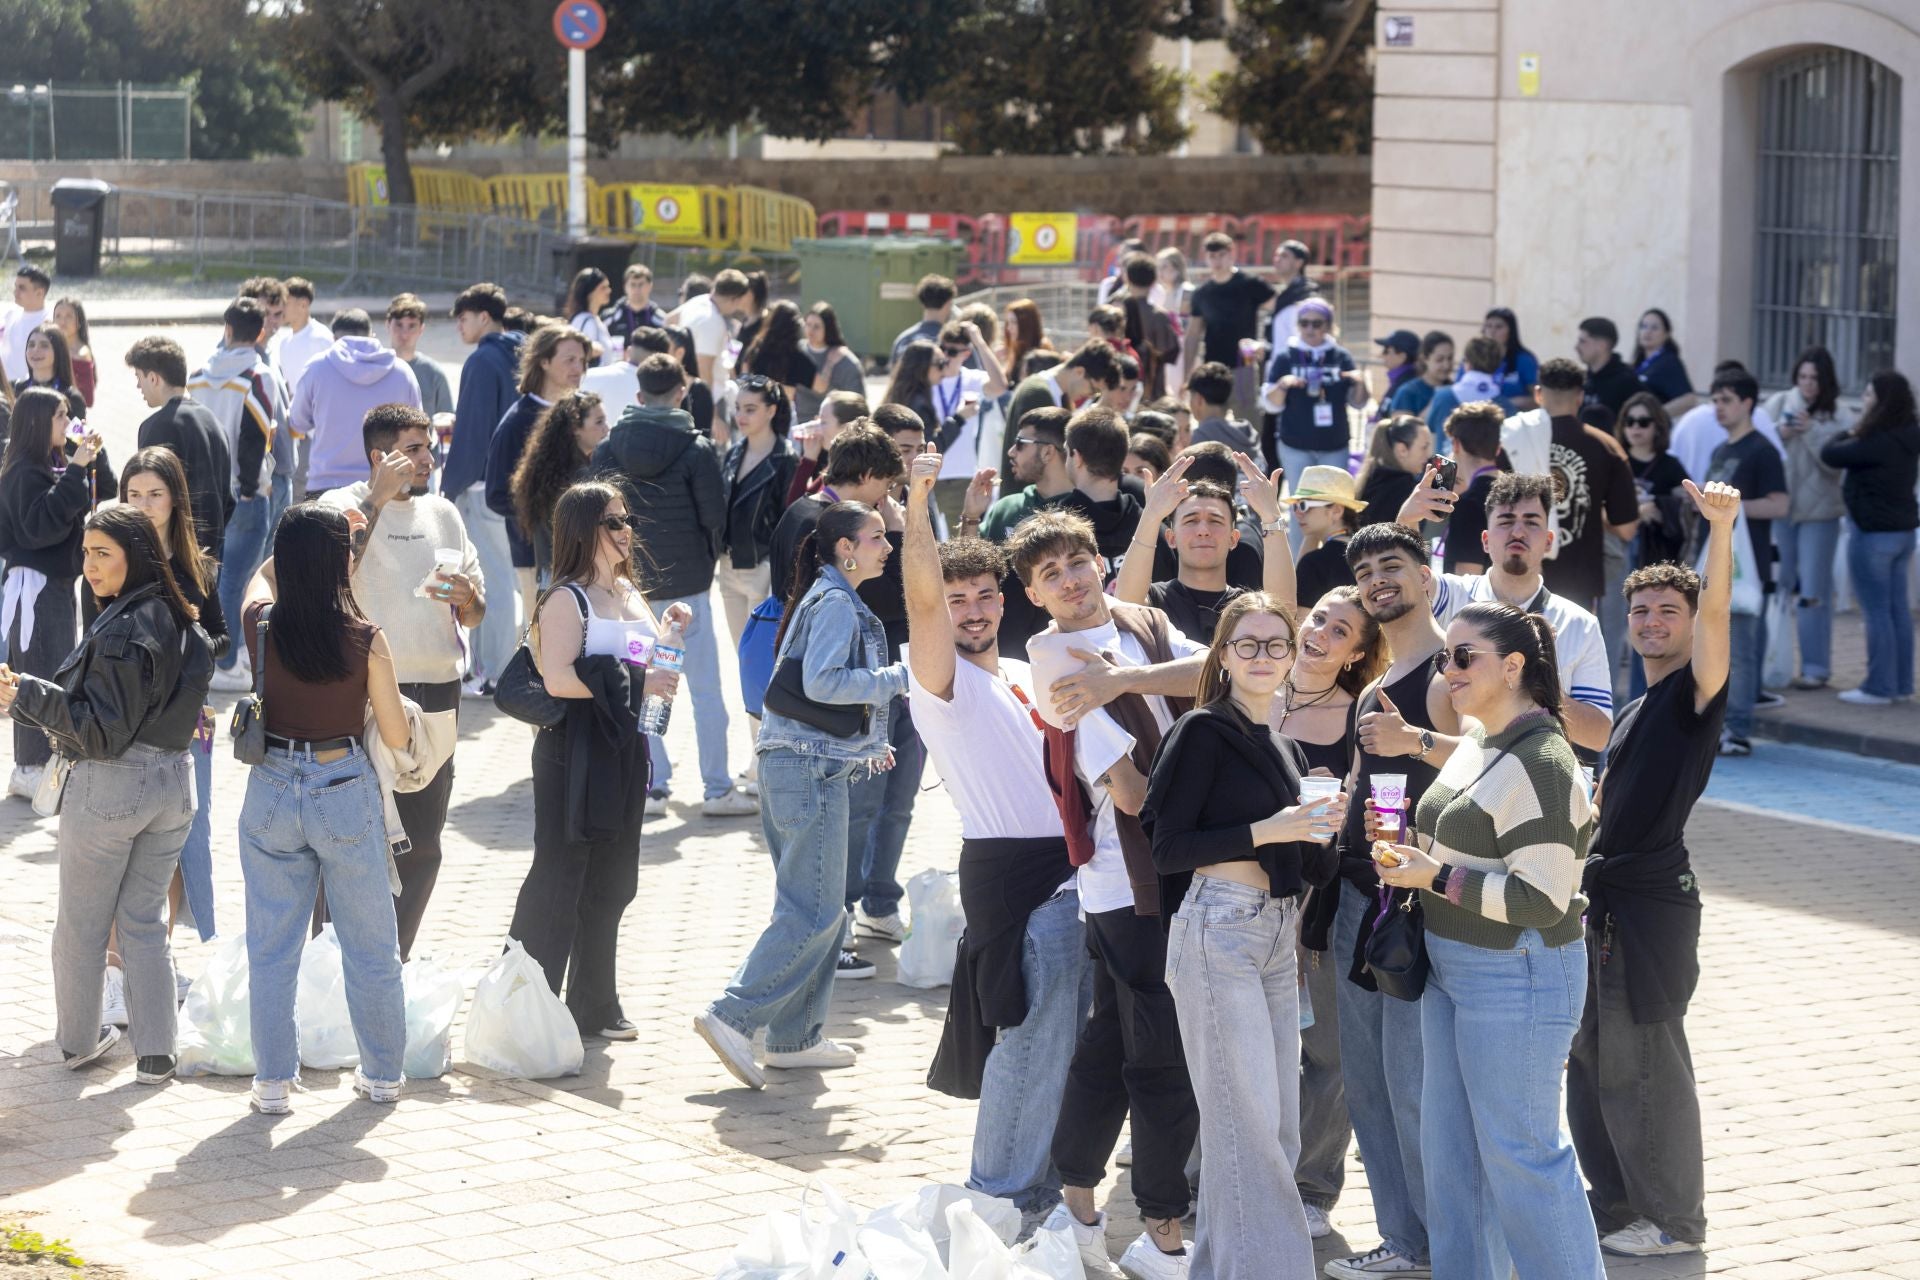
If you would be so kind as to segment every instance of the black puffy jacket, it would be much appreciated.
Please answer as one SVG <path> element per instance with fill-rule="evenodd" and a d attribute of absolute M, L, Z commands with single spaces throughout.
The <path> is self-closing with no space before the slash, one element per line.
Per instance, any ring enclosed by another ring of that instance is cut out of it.
<path fill-rule="evenodd" d="M 726 521 L 726 501 L 719 454 L 714 445 L 699 435 L 689 414 L 679 409 L 635 404 L 626 410 L 589 463 L 594 474 L 616 473 L 630 494 L 630 507 L 639 544 L 643 592 L 659 601 L 706 595 L 711 587 Z"/>
<path fill-rule="evenodd" d="M 76 760 L 112 760 L 136 743 L 171 751 L 186 749 L 196 731 L 214 667 L 210 643 L 197 624 L 182 629 L 154 583 L 115 599 L 99 615 L 50 681 L 22 673 L 12 717 L 44 730 L 59 753 Z"/>

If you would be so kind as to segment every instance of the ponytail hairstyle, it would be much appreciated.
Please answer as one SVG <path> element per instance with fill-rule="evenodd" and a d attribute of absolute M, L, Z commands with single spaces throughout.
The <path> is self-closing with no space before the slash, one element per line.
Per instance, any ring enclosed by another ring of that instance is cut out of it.
<path fill-rule="evenodd" d="M 1411 413 L 1397 413 L 1391 415 L 1376 425 L 1371 436 L 1366 458 L 1355 482 L 1355 493 L 1363 493 L 1376 472 L 1382 469 L 1397 470 L 1399 465 L 1394 452 L 1394 445 L 1412 445 L 1425 424 L 1419 416 Z"/>
<path fill-rule="evenodd" d="M 1550 712 L 1564 730 L 1563 697 L 1558 673 L 1555 637 L 1551 624 L 1541 615 L 1527 612 L 1501 602 L 1481 602 L 1468 605 L 1455 616 L 1455 621 L 1462 622 L 1480 632 L 1501 657 L 1518 652 L 1525 661 L 1518 687 L 1534 704 Z"/>
<path fill-rule="evenodd" d="M 775 649 L 778 653 L 790 622 L 823 566 L 833 562 L 840 540 L 856 540 L 876 511 L 872 506 L 856 501 L 841 501 L 828 506 L 822 511 L 814 530 L 802 539 L 796 553 L 789 591 L 775 641 Z"/>
<path fill-rule="evenodd" d="M 101 533 L 114 541 L 122 549 L 127 567 L 120 594 L 126 595 L 155 582 L 160 585 L 159 597 L 173 615 L 177 626 L 183 629 L 197 621 L 199 612 L 185 599 L 171 570 L 168 557 L 152 520 L 142 511 L 123 503 L 98 508 L 86 518 L 83 529 Z"/>
<path fill-rule="evenodd" d="M 1230 688 L 1224 672 L 1224 654 L 1241 620 L 1249 614 L 1260 613 L 1280 619 L 1285 627 L 1289 644 L 1297 660 L 1298 629 L 1295 620 L 1277 598 L 1263 591 L 1252 591 L 1236 597 L 1221 613 L 1199 677 L 1196 705 L 1204 706 L 1229 697 Z"/>
<path fill-rule="evenodd" d="M 134 479 L 143 474 L 155 475 L 168 489 L 172 509 L 165 547 L 176 579 L 190 578 L 203 595 L 211 594 L 216 585 L 217 565 L 202 551 L 197 538 L 197 528 L 184 469 L 176 454 L 167 447 L 151 447 L 137 451 L 128 459 L 121 472 L 119 486 L 123 494 Z"/>

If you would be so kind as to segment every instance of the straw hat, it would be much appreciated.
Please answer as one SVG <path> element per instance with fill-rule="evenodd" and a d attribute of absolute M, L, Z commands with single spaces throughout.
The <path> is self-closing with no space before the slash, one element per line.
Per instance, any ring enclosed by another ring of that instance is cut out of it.
<path fill-rule="evenodd" d="M 1294 485 L 1292 493 L 1281 501 L 1296 504 L 1306 502 L 1328 502 L 1356 511 L 1364 509 L 1368 504 L 1356 498 L 1354 477 L 1344 468 L 1327 464 L 1307 467 Z"/>

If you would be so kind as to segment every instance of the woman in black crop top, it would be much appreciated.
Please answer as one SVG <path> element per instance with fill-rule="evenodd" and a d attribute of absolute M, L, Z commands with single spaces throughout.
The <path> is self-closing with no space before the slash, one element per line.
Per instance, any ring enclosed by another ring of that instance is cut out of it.
<path fill-rule="evenodd" d="M 1150 831 L 1165 902 L 1184 894 L 1167 942 L 1167 980 L 1178 1008 L 1181 1037 L 1200 1115 L 1202 1165 L 1200 1195 L 1202 1203 L 1259 1205 L 1259 1212 L 1202 1215 L 1189 1273 L 1196 1280 L 1236 1277 L 1307 1280 L 1315 1275 L 1313 1246 L 1294 1168 L 1299 1136 L 1299 987 L 1295 948 L 1301 890 L 1331 877 L 1335 866 L 1328 844 L 1344 813 L 1344 796 L 1318 807 L 1300 804 L 1300 769 L 1290 749 L 1268 726 L 1275 696 L 1294 664 L 1295 629 L 1289 609 L 1265 593 L 1248 593 L 1224 610 L 1199 681 L 1198 707 L 1175 723 L 1157 754 L 1141 819 Z"/>

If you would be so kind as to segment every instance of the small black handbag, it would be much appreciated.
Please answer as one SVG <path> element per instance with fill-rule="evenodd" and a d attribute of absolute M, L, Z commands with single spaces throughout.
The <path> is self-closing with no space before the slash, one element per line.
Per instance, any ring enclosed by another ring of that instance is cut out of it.
<path fill-rule="evenodd" d="M 529 647 L 532 624 L 530 620 L 519 647 L 495 683 L 494 704 L 499 710 L 510 717 L 538 728 L 555 728 L 565 720 L 566 710 L 565 703 L 548 692 Z M 577 586 L 567 584 L 575 596 L 584 620 L 590 613 L 586 596 Z"/>
<path fill-rule="evenodd" d="M 763 696 L 763 709 L 807 725 L 837 738 L 853 738 L 866 734 L 870 725 L 872 707 L 866 704 L 823 703 L 809 697 L 805 690 L 803 659 L 789 654 L 779 662 Z M 862 635 L 856 631 L 848 665 L 857 664 L 860 656 Z"/>
<path fill-rule="evenodd" d="M 1424 917 L 1417 890 L 1397 891 L 1384 886 L 1379 892 L 1380 910 L 1365 948 L 1365 967 L 1381 993 L 1401 1000 L 1418 1001 L 1423 993 L 1430 968 L 1424 940 Z"/>

